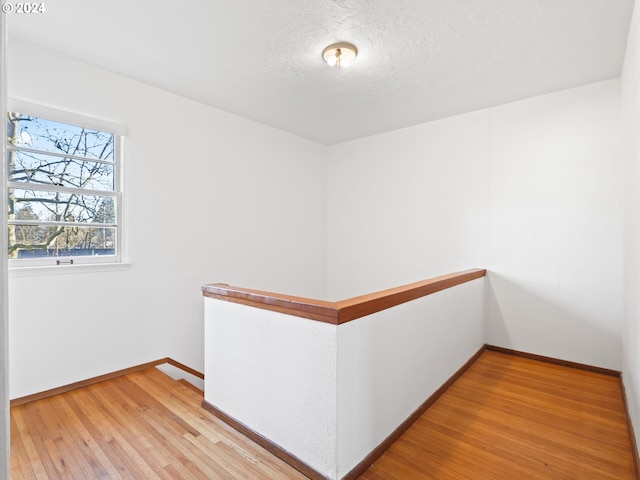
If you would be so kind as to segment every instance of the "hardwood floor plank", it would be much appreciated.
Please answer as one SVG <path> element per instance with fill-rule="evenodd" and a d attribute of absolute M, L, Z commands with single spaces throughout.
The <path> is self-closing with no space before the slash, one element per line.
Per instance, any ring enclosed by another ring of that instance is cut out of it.
<path fill-rule="evenodd" d="M 60 397 L 53 396 L 43 403 L 43 407 L 48 411 L 46 416 L 41 410 L 41 418 L 47 417 L 52 421 L 48 428 L 59 432 L 59 437 L 54 441 L 59 451 L 59 462 L 66 465 L 68 472 L 82 472 L 86 478 L 94 478 L 99 479 L 104 478 L 108 475 L 101 463 L 90 450 L 88 444 L 84 442 L 81 435 L 79 435 L 75 427 L 76 418 L 72 417 L 67 417 L 64 408 L 64 400 Z M 66 476 L 67 472 L 61 475 Z"/>
<path fill-rule="evenodd" d="M 522 442 L 526 445 L 531 443 L 530 449 L 547 443 L 553 452 L 557 448 L 565 448 L 571 453 L 577 455 L 590 456 L 590 460 L 596 462 L 607 462 L 611 456 L 616 454 L 621 446 L 600 442 L 596 444 L 588 439 L 585 442 L 584 435 L 568 432 L 557 426 L 540 424 L 535 432 L 531 432 L 530 418 L 522 415 L 515 415 L 500 408 L 492 408 L 493 412 L 489 415 L 481 413 L 475 414 L 465 410 L 457 409 L 451 411 L 445 408 L 431 411 L 431 419 L 445 425 L 453 415 L 461 421 L 465 421 L 476 424 L 476 429 L 489 432 L 494 436 L 509 442 Z M 468 405 L 464 399 L 460 399 L 461 404 Z M 462 433 L 455 432 L 451 435 L 462 435 Z M 501 417 L 502 421 L 497 423 L 496 419 Z M 475 408 L 470 404 L 469 409 Z"/>
<path fill-rule="evenodd" d="M 171 452 L 173 457 L 187 468 L 194 477 L 200 479 L 206 479 L 215 478 L 217 472 L 209 465 L 211 459 L 196 446 L 189 442 L 174 442 L 170 440 L 176 438 L 177 432 L 169 427 L 161 416 L 151 410 L 146 410 L 143 414 L 149 427 L 153 428 L 157 433 L 172 444 Z M 190 432 L 186 432 L 181 435 L 185 439 L 189 437 L 198 437 Z"/>
<path fill-rule="evenodd" d="M 306 477 L 246 438 L 201 407 L 202 393 L 170 378 L 155 367 L 62 394 L 11 408 L 12 441 L 11 458 L 12 479 L 136 479 L 173 480 L 177 479 L 262 480 L 302 480 Z"/>
<path fill-rule="evenodd" d="M 436 418 L 437 423 L 427 422 L 417 426 L 417 431 L 422 432 L 426 435 L 432 435 L 433 431 L 441 432 L 444 436 L 456 438 L 475 447 L 480 446 L 482 450 L 481 454 L 495 456 L 494 462 L 505 459 L 509 462 L 525 466 L 538 474 L 545 473 L 548 469 L 556 470 L 566 478 L 574 478 L 575 469 L 571 464 L 573 459 L 581 458 L 580 469 L 594 473 L 594 478 L 620 478 L 624 473 L 615 462 L 611 462 L 608 458 L 604 458 L 584 453 L 581 448 L 569 448 L 561 442 L 551 442 L 546 438 L 531 435 L 528 431 L 516 431 L 504 429 L 497 430 L 495 424 L 476 425 L 462 436 L 453 430 L 442 426 L 440 420 Z M 514 450 L 514 444 L 519 447 Z"/>
<path fill-rule="evenodd" d="M 491 394 L 495 386 L 508 382 L 508 387 L 503 388 L 501 392 L 502 398 L 518 404 L 525 403 L 533 408 L 544 409 L 552 402 L 555 406 L 553 413 L 558 416 L 591 415 L 602 423 L 617 424 L 620 419 L 624 417 L 624 411 L 617 409 L 612 405 L 605 405 L 595 396 L 585 392 L 579 396 L 560 392 L 552 393 L 543 391 L 532 384 L 527 385 L 523 384 L 523 379 L 516 381 L 509 379 L 502 379 L 502 383 L 494 382 L 492 378 L 479 371 L 482 378 L 473 379 L 469 378 L 463 379 L 456 385 L 457 389 L 465 389 L 469 391 L 474 391 L 478 394 Z M 622 397 L 616 399 L 619 404 Z M 611 395 L 616 393 L 611 391 Z"/>
<path fill-rule="evenodd" d="M 510 480 L 514 479 L 559 480 L 625 480 L 634 478 L 631 450 L 618 378 L 491 351 L 486 351 L 360 478 L 364 480 Z M 131 479 L 302 480 L 306 477 L 202 408 L 202 393 L 169 377 L 154 367 L 59 395 L 11 408 L 11 474 L 13 480 L 34 479 Z"/>
<path fill-rule="evenodd" d="M 113 464 L 124 474 L 125 478 L 139 478 L 161 480 L 159 476 L 151 469 L 142 456 L 138 453 L 137 446 L 132 445 L 126 431 L 120 432 L 120 426 L 108 411 L 103 411 L 102 406 L 93 395 L 93 388 L 88 388 L 64 394 L 68 402 L 74 406 L 75 413 L 102 448 L 103 452 L 108 456 Z M 97 388 L 102 388 L 102 384 L 98 384 Z"/>
<path fill-rule="evenodd" d="M 486 350 L 480 357 L 380 459 L 361 476 L 363 480 L 398 479 L 471 479 L 508 480 L 519 478 L 566 480 L 623 480 L 635 478 L 622 396 L 618 378 Z"/>
<path fill-rule="evenodd" d="M 37 457 L 39 469 L 46 478 L 54 479 L 59 478 L 58 471 L 54 461 L 49 453 L 46 442 L 50 442 L 51 438 L 51 434 L 44 423 L 40 416 L 35 404 L 25 405 L 21 412 L 24 420 L 25 430 L 34 448 L 34 452 Z"/>
<path fill-rule="evenodd" d="M 165 468 L 172 463 L 179 470 L 182 476 L 177 478 L 194 479 L 193 475 L 176 459 L 172 452 L 169 444 L 161 439 L 155 430 L 148 428 L 140 414 L 145 409 L 136 407 L 136 401 L 121 394 L 114 381 L 103 384 L 100 389 L 90 388 L 94 396 L 105 411 L 109 410 L 109 405 L 118 405 L 119 408 L 110 408 L 110 419 L 117 427 L 119 433 L 129 439 L 129 443 L 134 447 L 140 462 L 139 466 L 144 465 L 153 471 L 159 478 L 170 480 L 174 478 Z"/>
<path fill-rule="evenodd" d="M 237 450 L 248 459 L 259 466 L 266 478 L 291 478 L 284 475 L 291 475 L 290 468 L 283 462 L 256 445 L 234 429 L 223 423 L 218 419 L 207 412 L 209 417 L 204 419 L 200 416 L 190 414 L 195 407 L 199 409 L 202 401 L 202 395 L 183 385 L 170 384 L 161 388 L 169 389 L 169 395 L 160 396 L 159 382 L 152 381 L 151 376 L 145 375 L 131 377 L 132 381 L 139 383 L 143 389 L 151 393 L 164 404 L 179 412 L 183 419 L 188 419 L 192 426 L 198 430 L 201 435 L 206 435 L 215 442 L 223 442 Z M 178 389 L 181 394 L 173 394 L 170 389 Z M 215 423 L 217 427 L 215 431 L 211 429 L 211 422 Z M 298 472 L 294 478 L 306 478 Z M 184 403 L 186 399 L 190 400 L 188 405 Z M 217 432 L 212 438 L 211 433 Z M 158 375 L 154 371 L 151 375 Z"/>
<path fill-rule="evenodd" d="M 60 396 L 61 401 L 58 407 L 64 416 L 67 423 L 72 426 L 75 432 L 74 436 L 83 443 L 90 452 L 86 454 L 87 461 L 92 463 L 94 457 L 97 462 L 101 465 L 104 470 L 104 478 L 112 480 L 122 480 L 123 477 L 120 471 L 111 461 L 81 421 L 75 414 L 67 398 Z"/>
<path fill-rule="evenodd" d="M 16 451 L 16 456 L 17 461 L 11 463 L 11 474 L 12 478 L 36 478 L 36 473 L 33 468 L 32 463 L 37 459 L 37 455 L 33 454 L 34 448 L 28 435 L 23 435 L 24 427 L 19 427 L 16 416 L 11 415 L 10 420 L 10 434 L 12 441 L 11 449 Z"/>

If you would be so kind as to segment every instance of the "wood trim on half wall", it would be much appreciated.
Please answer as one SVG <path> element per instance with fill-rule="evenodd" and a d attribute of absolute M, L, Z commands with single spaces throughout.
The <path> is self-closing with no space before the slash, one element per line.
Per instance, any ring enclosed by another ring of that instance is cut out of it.
<path fill-rule="evenodd" d="M 419 298 L 486 276 L 486 269 L 471 269 L 417 282 L 410 284 L 336 302 L 338 310 L 338 324 L 345 323 Z"/>
<path fill-rule="evenodd" d="M 221 283 L 201 286 L 203 296 L 263 309 L 274 311 L 299 317 L 334 324 L 338 323 L 338 311 L 335 303 L 324 301 L 275 293 L 236 287 Z"/>
<path fill-rule="evenodd" d="M 428 295 L 449 288 L 486 276 L 486 269 L 471 269 L 464 271 L 445 275 L 402 286 L 344 300 L 337 302 L 331 302 L 231 286 L 221 283 L 205 285 L 201 287 L 203 296 L 287 314 L 303 318 L 339 325 Z"/>

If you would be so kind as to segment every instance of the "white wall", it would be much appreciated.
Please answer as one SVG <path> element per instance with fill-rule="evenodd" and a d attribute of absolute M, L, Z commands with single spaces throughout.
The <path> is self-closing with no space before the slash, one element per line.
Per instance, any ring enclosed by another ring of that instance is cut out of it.
<path fill-rule="evenodd" d="M 490 270 L 489 308 L 487 322 L 487 343 L 553 357 L 620 370 L 621 364 L 622 276 L 622 169 L 620 143 L 620 111 L 619 80 L 611 80 L 502 106 L 491 110 L 490 248 L 487 266 Z"/>
<path fill-rule="evenodd" d="M 336 396 L 337 330 L 336 325 L 301 318 L 205 297 L 205 400 L 286 450 L 328 478 L 335 479 L 337 446 L 336 421 L 337 400 Z"/>
<path fill-rule="evenodd" d="M 343 299 L 474 267 L 485 268 L 488 243 L 488 112 L 481 111 L 328 147 L 327 160 L 327 258 L 327 296 L 333 300 Z"/>
<path fill-rule="evenodd" d="M 383 441 L 431 395 L 453 375 L 484 343 L 484 321 L 485 277 L 338 326 L 338 477 L 342 478 Z"/>
<path fill-rule="evenodd" d="M 611 80 L 328 147 L 327 256 L 328 294 L 333 300 L 466 268 L 483 267 L 490 269 L 486 341 L 501 346 L 620 370 L 622 299 L 622 231 L 619 80 Z"/>
<path fill-rule="evenodd" d="M 122 123 L 127 129 L 124 158 L 125 224 L 130 269 L 118 271 L 84 274 L 16 276 L 9 281 L 10 309 L 10 392 L 14 398 L 167 356 L 202 371 L 203 367 L 203 310 L 200 284 L 219 281 L 262 289 L 321 298 L 325 295 L 324 274 L 325 247 L 324 146 L 188 100 L 74 60 L 11 37 L 8 50 L 9 96 Z"/>
<path fill-rule="evenodd" d="M 632 18 L 622 78 L 622 100 L 625 123 L 625 216 L 624 244 L 625 318 L 622 336 L 623 340 L 623 359 L 622 363 L 623 379 L 626 388 L 628 408 L 636 436 L 640 435 L 640 303 L 640 253 L 639 249 L 640 241 L 640 35 L 640 9 L 636 4 Z"/>

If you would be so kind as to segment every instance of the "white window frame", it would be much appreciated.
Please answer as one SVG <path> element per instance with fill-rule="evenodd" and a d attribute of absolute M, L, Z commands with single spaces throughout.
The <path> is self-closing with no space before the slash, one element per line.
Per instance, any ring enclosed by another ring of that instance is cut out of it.
<path fill-rule="evenodd" d="M 123 264 L 124 252 L 123 233 L 122 170 L 123 142 L 125 134 L 125 128 L 120 124 L 25 101 L 9 97 L 7 110 L 67 124 L 89 128 L 112 134 L 114 135 L 114 188 L 113 192 L 83 190 L 83 193 L 94 193 L 98 195 L 104 195 L 113 196 L 116 201 L 116 221 L 115 225 L 116 235 L 115 255 L 75 256 L 8 259 L 8 265 L 11 270 L 17 269 L 39 267 L 53 267 L 69 269 L 79 269 L 86 270 L 87 266 L 94 265 Z M 46 190 L 77 193 L 81 190 L 70 187 L 49 186 Z M 3 179 L 9 188 L 19 188 L 24 189 L 24 182 L 10 182 L 8 178 Z M 15 221 L 11 221 L 12 224 L 20 224 Z M 108 226 L 113 229 L 113 224 Z M 4 255 L 8 255 L 5 250 Z"/>

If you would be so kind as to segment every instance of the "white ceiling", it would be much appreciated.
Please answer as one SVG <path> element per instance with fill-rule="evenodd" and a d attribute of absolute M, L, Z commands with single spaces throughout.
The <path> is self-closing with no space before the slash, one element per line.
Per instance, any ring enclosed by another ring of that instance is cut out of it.
<path fill-rule="evenodd" d="M 7 14 L 9 33 L 132 78 L 190 98 L 326 144 L 332 144 L 553 91 L 620 76 L 633 0 L 175 0 L 45 0 L 45 14 Z M 320 57 L 325 46 L 338 41 L 350 41 L 358 47 L 360 54 L 349 69 L 330 69 Z"/>

